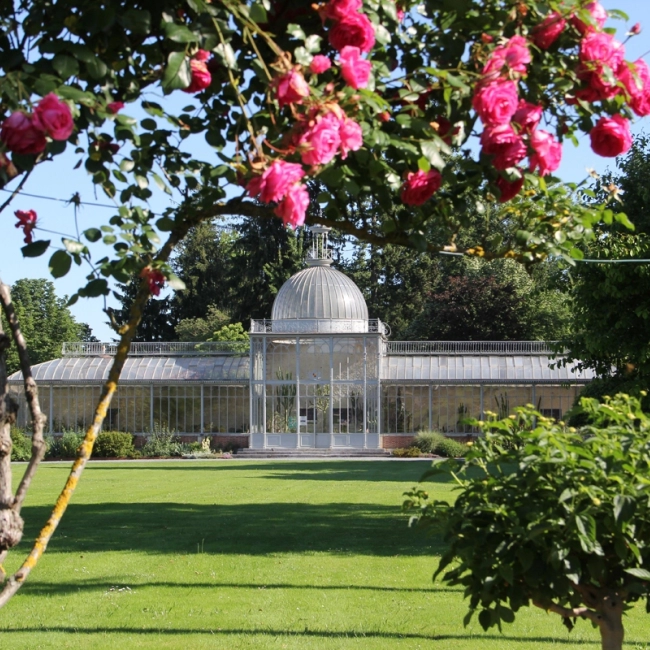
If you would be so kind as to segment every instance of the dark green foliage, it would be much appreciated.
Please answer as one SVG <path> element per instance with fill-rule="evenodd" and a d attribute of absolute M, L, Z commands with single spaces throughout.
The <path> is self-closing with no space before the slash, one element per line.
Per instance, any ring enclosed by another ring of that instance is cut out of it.
<path fill-rule="evenodd" d="M 147 435 L 147 439 L 141 451 L 143 456 L 148 457 L 176 457 L 181 455 L 182 451 L 182 446 L 178 438 L 175 433 L 164 427 L 156 426 L 153 432 Z"/>
<path fill-rule="evenodd" d="M 463 465 L 451 460 L 433 467 L 422 479 L 453 471 L 458 479 L 458 496 L 454 504 L 438 501 L 430 502 L 423 488 L 413 488 L 404 504 L 406 510 L 415 514 L 414 521 L 430 522 L 442 527 L 449 546 L 435 574 L 452 586 L 463 587 L 470 603 L 465 625 L 478 610 L 480 624 L 485 628 L 513 621 L 516 611 L 533 602 L 547 609 L 553 605 L 572 608 L 584 605 L 591 609 L 604 637 L 607 618 L 613 616 L 604 600 L 615 591 L 627 603 L 650 598 L 650 484 L 647 479 L 650 468 L 650 418 L 644 414 L 637 399 L 622 394 L 601 403 L 593 399 L 582 399 L 582 406 L 592 424 L 579 431 L 563 427 L 529 408 L 519 408 L 515 416 L 487 423 Z"/>
<path fill-rule="evenodd" d="M 84 434 L 80 432 L 70 431 L 66 431 L 60 436 L 53 437 L 47 436 L 48 449 L 46 453 L 46 459 L 72 459 L 76 457 L 78 448 L 83 440 Z"/>
<path fill-rule="evenodd" d="M 434 453 L 443 457 L 450 458 L 459 458 L 465 456 L 468 451 L 468 447 L 455 440 L 446 438 L 436 446 Z"/>
<path fill-rule="evenodd" d="M 421 456 L 422 452 L 416 446 L 412 446 L 407 448 L 396 448 L 391 451 L 392 456 L 399 457 L 417 457 Z"/>
<path fill-rule="evenodd" d="M 25 434 L 22 430 L 12 427 L 11 430 L 11 440 L 12 442 L 11 461 L 28 461 L 31 456 L 31 437 Z"/>
<path fill-rule="evenodd" d="M 437 453 L 435 450 L 441 442 L 445 441 L 445 436 L 439 432 L 431 431 L 420 431 L 411 444 L 425 453 Z"/>
<path fill-rule="evenodd" d="M 106 432 L 102 432 L 98 435 L 93 448 L 92 456 L 106 458 L 131 458 L 139 456 L 134 446 L 134 438 L 130 433 L 115 431 L 110 431 Z"/>
<path fill-rule="evenodd" d="M 66 305 L 66 299 L 57 297 L 53 283 L 43 279 L 20 279 L 11 287 L 12 297 L 22 332 L 26 340 L 30 361 L 33 365 L 57 358 L 61 356 L 61 344 L 66 341 L 93 340 L 91 331 L 87 324 L 76 322 Z M 17 351 L 13 343 L 7 354 L 7 372 L 11 373 L 20 370 Z"/>

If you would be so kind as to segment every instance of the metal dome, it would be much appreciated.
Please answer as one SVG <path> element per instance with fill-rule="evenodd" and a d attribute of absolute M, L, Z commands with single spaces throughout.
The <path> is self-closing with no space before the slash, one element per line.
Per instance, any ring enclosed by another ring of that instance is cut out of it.
<path fill-rule="evenodd" d="M 368 321 L 368 311 L 364 298 L 357 286 L 344 274 L 328 266 L 312 266 L 299 272 L 286 281 L 279 291 L 272 308 L 272 320 L 315 319 L 326 319 Z"/>

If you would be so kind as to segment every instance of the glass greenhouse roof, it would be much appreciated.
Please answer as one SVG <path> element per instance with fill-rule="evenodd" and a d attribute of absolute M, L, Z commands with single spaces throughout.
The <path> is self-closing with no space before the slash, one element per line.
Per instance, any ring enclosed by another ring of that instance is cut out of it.
<path fill-rule="evenodd" d="M 382 359 L 381 381 L 389 383 L 446 383 L 450 384 L 485 383 L 543 383 L 554 384 L 588 382 L 595 377 L 591 371 L 578 371 L 570 367 L 550 367 L 556 363 L 549 354 L 458 354 L 411 354 L 390 354 Z M 152 383 L 219 382 L 249 382 L 249 359 L 247 355 L 215 354 L 203 356 L 132 356 L 126 362 L 120 381 L 133 384 Z M 88 356 L 69 356 L 35 365 L 33 371 L 36 382 L 68 384 L 101 383 L 106 380 L 112 359 L 110 355 Z M 8 380 L 13 383 L 22 382 L 22 373 L 16 372 Z"/>
<path fill-rule="evenodd" d="M 249 382 L 249 356 L 219 355 L 219 356 L 187 357 L 176 356 L 164 357 L 151 357 L 137 356 L 127 359 L 119 382 L 140 383 L 163 382 L 167 383 L 188 382 Z M 86 356 L 82 357 L 66 357 L 35 365 L 33 371 L 35 381 L 43 383 L 101 383 L 107 379 L 112 357 L 108 356 Z M 16 372 L 9 377 L 10 382 L 22 382 L 22 372 Z"/>
<path fill-rule="evenodd" d="M 550 368 L 557 362 L 547 355 L 452 355 L 440 354 L 423 356 L 388 356 L 383 358 L 381 378 L 383 382 L 406 382 L 467 383 L 587 383 L 595 377 L 591 371 L 576 371 L 570 366 Z"/>

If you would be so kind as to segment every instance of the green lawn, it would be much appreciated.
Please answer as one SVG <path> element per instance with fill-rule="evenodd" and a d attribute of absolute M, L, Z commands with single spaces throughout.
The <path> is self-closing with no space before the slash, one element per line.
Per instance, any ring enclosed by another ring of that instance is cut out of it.
<path fill-rule="evenodd" d="M 495 650 L 561 647 L 598 650 L 598 633 L 582 621 L 570 636 L 557 618 L 537 610 L 523 611 L 502 636 L 495 630 L 484 634 L 477 622 L 462 628 L 465 606 L 460 591 L 430 582 L 441 540 L 408 528 L 399 507 L 402 492 L 413 484 L 427 465 L 421 462 L 217 462 L 91 463 L 46 555 L 18 595 L 0 613 L 0 648 L 128 648 L 393 649 L 410 648 Z M 64 464 L 43 464 L 24 510 L 27 540 L 31 540 L 46 518 L 68 470 Z M 628 648 L 650 650 L 650 619 L 639 606 L 627 617 Z M 438 483 L 430 491 L 440 498 L 450 494 L 450 485 Z M 15 569 L 19 554 L 14 552 L 7 568 Z"/>

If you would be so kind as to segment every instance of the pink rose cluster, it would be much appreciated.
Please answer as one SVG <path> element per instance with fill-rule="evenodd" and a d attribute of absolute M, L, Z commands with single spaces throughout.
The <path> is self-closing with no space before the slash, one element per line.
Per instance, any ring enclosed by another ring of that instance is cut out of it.
<path fill-rule="evenodd" d="M 323 115 L 317 115 L 309 121 L 307 126 L 298 139 L 297 145 L 301 153 L 302 163 L 314 166 L 328 163 L 339 153 L 344 161 L 349 152 L 359 150 L 362 145 L 362 131 L 360 125 L 353 120 L 347 117 L 341 109 L 335 106 L 335 110 L 328 111 Z"/>
<path fill-rule="evenodd" d="M 42 153 L 47 144 L 46 135 L 54 140 L 65 141 L 70 137 L 74 128 L 74 124 L 70 108 L 67 103 L 60 100 L 53 92 L 39 100 L 32 114 L 21 111 L 14 111 L 2 124 L 0 131 L 0 139 L 11 152 L 22 155 Z"/>
<path fill-rule="evenodd" d="M 328 33 L 330 45 L 340 53 L 347 46 L 358 47 L 361 52 L 369 53 L 375 45 L 375 29 L 367 15 L 359 11 L 362 6 L 362 0 L 330 0 L 324 7 L 324 17 L 335 23 Z"/>
<path fill-rule="evenodd" d="M 295 228 L 304 224 L 306 212 L 309 204 L 309 196 L 307 188 L 299 181 L 304 177 L 305 173 L 301 165 L 279 159 L 274 161 L 261 175 L 253 177 L 248 183 L 246 188 L 249 195 L 259 198 L 263 203 L 279 203 L 273 212 L 283 220 L 285 225 L 289 224 Z"/>
<path fill-rule="evenodd" d="M 209 87 L 212 81 L 212 77 L 207 63 L 210 58 L 210 53 L 204 50 L 199 50 L 190 61 L 191 77 L 190 84 L 182 90 L 187 93 L 195 93 L 200 92 Z"/>
<path fill-rule="evenodd" d="M 572 14 L 569 19 L 582 38 L 580 43 L 578 76 L 583 85 L 567 98 L 567 103 L 574 104 L 579 100 L 588 103 L 609 100 L 620 94 L 625 94 L 629 105 L 638 116 L 650 115 L 650 70 L 642 58 L 633 63 L 625 61 L 625 46 L 616 40 L 612 34 L 602 31 L 609 14 L 599 2 L 589 2 L 585 7 L 589 15 L 589 23 Z M 613 157 L 626 152 L 631 147 L 630 122 L 619 114 L 612 117 L 601 117 L 589 134 L 593 151 L 599 155 Z M 553 11 L 533 31 L 533 42 L 541 49 L 548 49 L 566 28 L 567 22 L 559 13 Z M 635 32 L 640 32 L 640 26 Z"/>
<path fill-rule="evenodd" d="M 543 113 L 542 107 L 527 102 L 519 97 L 518 83 L 520 78 L 526 75 L 531 59 L 528 43 L 522 36 L 515 36 L 493 51 L 484 68 L 482 77 L 475 89 L 473 105 L 485 128 L 481 136 L 482 153 L 492 157 L 492 163 L 497 170 L 503 171 L 517 167 L 528 155 L 530 171 L 537 169 L 542 176 L 558 169 L 561 159 L 562 145 L 551 133 L 537 129 Z M 500 190 L 500 201 L 504 202 L 514 197 L 523 185 L 523 176 L 520 170 L 520 176 L 513 182 L 502 176 L 497 183 Z"/>
<path fill-rule="evenodd" d="M 432 169 L 426 172 L 422 170 L 415 172 L 408 172 L 406 179 L 401 190 L 401 200 L 406 205 L 418 206 L 424 204 L 441 187 L 442 177 L 438 170 Z"/>

